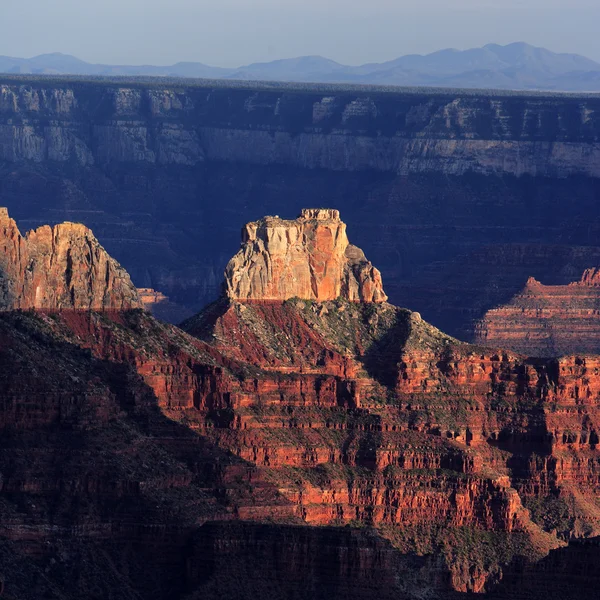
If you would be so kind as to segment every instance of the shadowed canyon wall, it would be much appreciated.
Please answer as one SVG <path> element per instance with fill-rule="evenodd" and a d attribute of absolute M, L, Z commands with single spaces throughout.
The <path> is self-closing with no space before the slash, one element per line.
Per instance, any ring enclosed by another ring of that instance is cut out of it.
<path fill-rule="evenodd" d="M 303 206 L 326 206 L 342 210 L 356 243 L 382 272 L 390 301 L 419 311 L 434 324 L 465 339 L 472 335 L 473 321 L 520 290 L 530 275 L 547 284 L 566 284 L 600 262 L 598 195 L 600 188 L 600 97 L 461 93 L 359 91 L 337 87 L 234 88 L 212 84 L 61 81 L 56 79 L 11 79 L 5 76 L 0 82 L 0 198 L 23 229 L 68 220 L 90 225 L 105 248 L 128 269 L 137 287 L 152 288 L 167 295 L 171 301 L 195 310 L 217 296 L 225 264 L 239 246 L 239 224 L 271 213 L 292 219 Z"/>

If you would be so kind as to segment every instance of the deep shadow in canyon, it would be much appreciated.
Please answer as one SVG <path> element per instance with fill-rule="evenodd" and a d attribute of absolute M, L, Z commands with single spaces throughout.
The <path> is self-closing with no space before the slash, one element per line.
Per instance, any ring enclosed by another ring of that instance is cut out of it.
<path fill-rule="evenodd" d="M 103 245 L 128 270 L 137 286 L 157 289 L 193 313 L 217 297 L 224 266 L 238 246 L 240 224 L 272 213 L 291 219 L 307 206 L 339 208 L 355 240 L 382 272 L 390 302 L 418 311 L 436 326 L 463 339 L 471 339 L 473 322 L 491 307 L 508 300 L 532 276 L 545 283 L 564 284 L 579 278 L 584 269 L 600 263 L 599 165 L 600 101 L 596 96 L 527 95 L 448 90 L 443 93 L 322 90 L 303 85 L 302 89 L 264 90 L 248 84 L 242 89 L 131 82 L 73 82 L 52 78 L 12 81 L 7 77 L 0 100 L 0 199 L 23 228 L 66 220 L 81 221 L 92 228 Z"/>

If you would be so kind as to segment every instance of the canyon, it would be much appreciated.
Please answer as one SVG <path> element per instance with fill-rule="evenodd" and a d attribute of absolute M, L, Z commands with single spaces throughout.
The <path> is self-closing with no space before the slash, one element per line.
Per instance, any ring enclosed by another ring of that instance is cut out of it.
<path fill-rule="evenodd" d="M 127 269 L 137 287 L 153 289 L 171 298 L 173 320 L 191 315 L 219 296 L 223 269 L 239 247 L 239 225 L 269 215 L 296 216 L 303 207 L 324 205 L 342 211 L 356 245 L 363 248 L 382 274 L 391 302 L 418 311 L 433 324 L 462 340 L 473 341 L 476 323 L 490 309 L 509 302 L 531 276 L 548 285 L 566 285 L 600 263 L 600 224 L 596 199 L 600 191 L 600 100 L 594 95 L 516 94 L 507 92 L 403 90 L 327 85 L 301 85 L 137 80 L 96 80 L 2 75 L 0 79 L 0 199 L 23 230 L 64 221 L 79 221 L 92 229 L 103 247 Z"/>
<path fill-rule="evenodd" d="M 84 309 L 58 303 L 33 310 L 0 311 L 0 384 L 2 391 L 0 458 L 0 568 L 7 596 L 15 598 L 244 598 L 269 597 L 457 599 L 469 594 L 498 599 L 594 596 L 598 581 L 595 564 L 600 533 L 600 411 L 600 357 L 533 358 L 458 341 L 425 321 L 420 314 L 388 304 L 382 296 L 357 297 L 355 287 L 336 286 L 358 259 L 364 289 L 383 291 L 380 276 L 357 247 L 347 255 L 345 225 L 332 209 L 306 209 L 297 220 L 266 218 L 244 227 L 241 255 L 231 259 L 226 278 L 253 292 L 240 298 L 225 284 L 220 298 L 178 327 L 159 321 L 138 306 L 83 303 Z M 59 252 L 52 273 L 77 282 L 92 273 L 90 293 L 108 281 L 85 260 L 71 260 Z M 317 259 L 326 278 L 305 287 L 303 278 L 283 278 Z M 104 297 L 140 297 L 130 279 L 111 278 Z M 82 248 L 92 234 L 86 228 L 73 226 L 72 248 Z M 278 281 L 300 286 L 285 289 L 285 300 L 269 295 Z M 17 272 L 13 289 L 26 290 L 27 270 Z M 17 238 L 13 227 L 2 228 L 4 248 Z M 160 302 L 161 297 L 146 289 L 140 296 Z M 273 264 L 262 280 L 252 273 Z M 302 243 L 288 245 L 303 230 Z"/>

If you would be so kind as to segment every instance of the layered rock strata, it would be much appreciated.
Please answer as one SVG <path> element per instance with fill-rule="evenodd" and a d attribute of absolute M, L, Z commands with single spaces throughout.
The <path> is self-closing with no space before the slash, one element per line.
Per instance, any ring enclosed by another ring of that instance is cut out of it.
<path fill-rule="evenodd" d="M 600 224 L 597 201 L 600 190 L 600 102 L 597 96 L 420 90 L 362 89 L 333 86 L 262 86 L 246 83 L 145 81 L 80 81 L 3 75 L 0 87 L 0 196 L 23 230 L 61 221 L 79 221 L 91 227 L 104 247 L 127 268 L 137 286 L 154 288 L 195 312 L 218 297 L 224 267 L 238 246 L 240 225 L 261 215 L 280 214 L 282 197 L 290 214 L 297 214 L 308 200 L 342 210 L 355 244 L 363 248 L 384 276 L 386 292 L 395 304 L 418 310 L 438 327 L 462 339 L 471 339 L 473 322 L 520 291 L 529 274 L 546 283 L 567 284 L 589 266 L 600 263 Z"/>
<path fill-rule="evenodd" d="M 590 269 L 585 271 L 581 279 L 568 285 L 559 286 L 544 285 L 533 278 L 529 279 L 524 289 L 506 304 L 488 311 L 477 325 L 475 331 L 477 343 L 506 348 L 532 356 L 558 356 L 572 353 L 587 354 L 600 354 L 600 279 L 597 269 Z"/>
<path fill-rule="evenodd" d="M 327 209 L 303 209 L 297 220 L 284 220 L 277 217 L 267 217 L 257 222 L 247 223 L 242 234 L 243 246 L 228 264 L 225 273 L 226 294 L 230 299 L 241 301 L 284 301 L 294 297 L 321 302 L 341 298 L 354 302 L 384 302 L 388 299 L 384 292 L 380 273 L 366 258 L 361 250 L 349 243 L 346 233 L 346 225 L 340 219 L 339 211 Z"/>
<path fill-rule="evenodd" d="M 43 226 L 22 236 L 14 220 L 9 217 L 7 208 L 0 208 L 0 309 L 35 309 L 58 310 L 62 309 L 89 310 L 124 310 L 142 307 L 137 292 L 127 273 L 102 247 L 89 229 L 83 225 L 74 223 L 64 223 L 53 227 Z"/>
<path fill-rule="evenodd" d="M 458 342 L 430 325 L 417 314 L 382 302 L 358 302 L 343 298 L 319 302 L 309 299 L 243 302 L 224 297 L 178 328 L 159 322 L 143 311 L 4 311 L 0 316 L 0 388 L 2 392 L 0 463 L 0 568 L 9 573 L 7 595 L 28 600 L 34 597 L 144 599 L 291 597 L 384 598 L 448 600 L 458 592 L 496 593 L 508 599 L 523 570 L 543 575 L 546 563 L 530 565 L 570 539 L 600 534 L 600 362 L 597 357 L 536 359 Z M 594 591 L 593 554 L 577 582 L 563 597 L 574 600 Z"/>

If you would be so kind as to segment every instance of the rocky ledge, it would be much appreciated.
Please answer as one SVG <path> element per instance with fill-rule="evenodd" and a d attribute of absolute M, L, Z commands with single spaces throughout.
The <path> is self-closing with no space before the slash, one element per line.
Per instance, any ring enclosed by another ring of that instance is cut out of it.
<path fill-rule="evenodd" d="M 67 222 L 52 227 L 45 225 L 22 236 L 14 220 L 10 218 L 6 208 L 0 208 L 0 310 L 29 309 L 55 310 L 64 309 L 91 310 L 124 310 L 143 307 L 138 294 L 128 274 L 103 248 L 90 230 L 81 224 Z"/>
<path fill-rule="evenodd" d="M 350 244 L 347 237 L 345 223 L 340 220 L 339 211 L 328 209 L 303 209 L 296 220 L 284 220 L 277 216 L 264 218 L 246 225 L 242 233 L 242 247 L 229 263 L 226 269 L 226 293 L 231 300 L 244 301 L 284 301 L 295 297 L 322 302 L 341 298 L 354 302 L 370 302 L 381 303 L 386 301 L 380 272 L 367 260 L 362 250 Z"/>
<path fill-rule="evenodd" d="M 580 280 L 566 285 L 544 285 L 531 276 L 522 291 L 505 304 L 488 311 L 475 328 L 476 342 L 506 348 L 532 356 L 549 357 L 575 353 L 584 354 L 600 354 L 600 271 L 596 269 L 586 269 Z"/>

